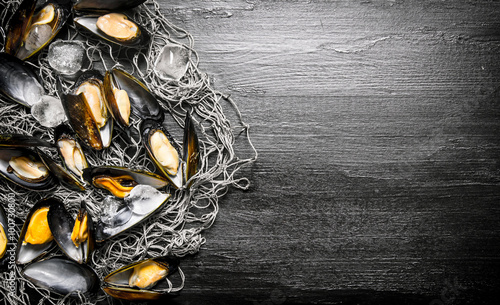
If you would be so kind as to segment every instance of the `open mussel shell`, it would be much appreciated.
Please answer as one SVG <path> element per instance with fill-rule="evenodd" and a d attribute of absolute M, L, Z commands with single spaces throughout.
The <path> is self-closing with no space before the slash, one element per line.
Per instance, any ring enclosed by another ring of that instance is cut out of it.
<path fill-rule="evenodd" d="M 38 52 L 44 47 L 56 36 L 63 26 L 68 18 L 70 13 L 70 1 L 64 0 L 52 0 L 48 1 L 38 9 L 36 9 L 37 0 L 24 0 L 12 17 L 7 34 L 6 43 L 6 52 L 24 60 L 32 56 Z"/>
<path fill-rule="evenodd" d="M 126 197 L 135 186 L 140 184 L 153 186 L 154 188 L 159 189 L 166 186 L 169 182 L 159 175 L 143 170 L 132 170 L 124 167 L 104 166 L 98 167 L 88 168 L 84 170 L 83 176 L 86 181 L 96 187 L 106 189 L 111 192 L 115 196 L 121 198 Z"/>
<path fill-rule="evenodd" d="M 95 293 L 99 287 L 99 279 L 95 272 L 90 267 L 86 265 L 79 264 L 71 260 L 61 257 L 53 257 L 36 262 L 26 267 L 22 272 L 23 277 L 27 279 L 38 287 L 47 289 L 59 295 L 68 295 L 72 297 L 77 297 L 81 294 Z"/>
<path fill-rule="evenodd" d="M 0 266 L 3 263 L 7 247 L 8 242 L 9 244 L 8 236 L 7 231 L 8 233 L 8 220 L 4 209 L 2 205 L 0 205 Z"/>
<path fill-rule="evenodd" d="M 123 126 L 128 126 L 128 119 L 124 119 L 120 114 L 119 105 L 120 101 L 128 99 L 130 106 L 130 113 L 142 120 L 150 119 L 159 122 L 163 121 L 164 115 L 163 110 L 158 101 L 144 84 L 139 80 L 130 74 L 118 68 L 115 68 L 106 72 L 104 80 L 104 88 L 107 98 L 108 108 L 117 122 Z M 120 92 L 121 98 L 117 99 L 117 92 Z"/>
<path fill-rule="evenodd" d="M 116 298 L 132 301 L 140 301 L 155 300 L 160 298 L 173 292 L 165 279 L 177 271 L 179 263 L 179 259 L 173 257 L 166 256 L 162 257 L 147 259 L 125 266 L 112 272 L 103 279 L 103 290 L 109 295 Z"/>
<path fill-rule="evenodd" d="M 98 38 L 103 39 L 117 45 L 132 48 L 142 48 L 148 45 L 150 38 L 146 30 L 136 22 L 124 14 L 120 13 L 110 13 L 105 15 L 91 15 L 76 17 L 74 18 L 74 22 L 78 27 L 82 28 L 91 33 Z"/>
<path fill-rule="evenodd" d="M 149 217 L 167 202 L 171 195 L 163 193 L 157 190 L 153 186 L 139 184 L 133 188 L 129 195 L 123 201 L 111 196 L 108 203 L 115 205 L 111 216 L 109 211 L 102 214 L 95 227 L 95 236 L 97 242 L 102 242 L 138 224 Z"/>
<path fill-rule="evenodd" d="M 6 53 L 0 52 L 0 93 L 7 98 L 22 105 L 29 107 L 40 101 L 44 93 L 44 90 L 36 75 L 29 66 L 17 58 Z"/>
<path fill-rule="evenodd" d="M 51 206 L 60 202 L 57 198 L 50 197 L 41 200 L 34 205 L 29 212 L 25 221 L 18 240 L 16 251 L 16 264 L 26 264 L 46 254 L 55 243 L 47 221 L 47 214 Z"/>
<path fill-rule="evenodd" d="M 44 165 L 48 168 L 53 175 L 58 179 L 61 184 L 70 189 L 78 191 L 84 191 L 85 187 L 83 183 L 75 176 L 70 172 L 63 167 L 58 164 L 48 156 L 37 148 L 37 152 Z"/>
<path fill-rule="evenodd" d="M 63 203 L 59 202 L 52 205 L 47 215 L 48 224 L 51 231 L 57 244 L 68 257 L 80 264 L 88 262 L 91 253 L 94 247 L 93 224 L 92 219 L 87 210 L 83 200 L 80 209 L 75 220 L 66 209 Z"/>
<path fill-rule="evenodd" d="M 181 158 L 180 148 L 167 130 L 161 125 L 158 122 L 150 120 L 145 120 L 141 126 L 143 146 L 144 145 L 149 156 L 155 163 L 157 167 L 168 180 L 177 188 L 181 188 L 184 184 L 183 177 L 183 162 Z"/>
<path fill-rule="evenodd" d="M 29 149 L 21 147 L 14 148 L 0 147 L 0 175 L 12 182 L 20 186 L 30 190 L 40 191 L 41 190 L 46 191 L 51 189 L 56 185 L 53 175 L 43 163 L 38 154 Z"/>
<path fill-rule="evenodd" d="M 74 134 L 70 128 L 65 125 L 60 125 L 55 129 L 54 133 L 55 139 L 55 144 L 57 148 L 62 161 L 63 161 L 65 167 L 82 180 L 83 170 L 88 167 L 88 163 L 85 154 L 82 149 L 82 148 Z"/>
<path fill-rule="evenodd" d="M 132 8 L 137 6 L 145 2 L 147 0 L 79 0 L 73 6 L 74 10 L 78 11 L 93 12 L 106 12 L 111 11 L 124 10 Z"/>
<path fill-rule="evenodd" d="M 184 178 L 184 182 L 187 183 L 190 179 L 193 176 L 197 173 L 200 165 L 200 159 L 199 142 L 198 138 L 193 121 L 189 113 L 186 114 L 185 122 L 183 144 L 183 159 L 185 162 Z M 192 182 L 191 181 L 188 185 L 189 188 L 191 186 Z"/>
<path fill-rule="evenodd" d="M 84 73 L 77 83 L 76 94 L 63 94 L 61 101 L 71 126 L 78 136 L 85 144 L 94 149 L 99 150 L 108 147 L 111 143 L 113 125 L 113 121 L 109 118 L 105 104 L 105 96 L 102 90 L 102 81 L 93 75 Z M 100 103 L 94 108 L 92 101 L 97 101 Z M 94 94 L 100 96 L 97 98 L 90 98 Z M 88 96 L 86 92 L 90 92 Z"/>

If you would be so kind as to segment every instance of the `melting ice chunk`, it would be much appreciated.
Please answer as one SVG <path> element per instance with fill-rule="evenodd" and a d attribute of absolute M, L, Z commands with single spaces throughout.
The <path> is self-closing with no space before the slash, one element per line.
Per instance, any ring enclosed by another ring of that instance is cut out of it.
<path fill-rule="evenodd" d="M 132 215 L 130 208 L 121 201 L 111 196 L 107 196 L 103 201 L 100 219 L 102 223 L 109 225 L 111 228 L 120 226 L 128 222 Z"/>
<path fill-rule="evenodd" d="M 31 109 L 31 113 L 36 120 L 43 126 L 48 127 L 53 127 L 57 126 L 66 121 L 66 117 L 64 109 L 60 100 L 52 96 L 44 95 L 39 102 L 32 105 Z"/>
<path fill-rule="evenodd" d="M 37 25 L 33 26 L 28 35 L 26 39 L 25 48 L 28 52 L 32 52 L 38 49 L 48 41 L 52 35 L 52 27 L 47 24 Z"/>
<path fill-rule="evenodd" d="M 179 80 L 183 77 L 187 70 L 189 61 L 189 52 L 186 48 L 178 45 L 168 44 L 161 50 L 160 54 L 155 63 L 155 67 L 160 77 L 164 79 L 168 79 Z"/>
<path fill-rule="evenodd" d="M 168 194 L 164 194 L 153 187 L 148 185 L 136 185 L 132 190 L 129 195 L 124 200 L 125 202 L 133 212 L 135 214 L 142 215 L 150 213 L 157 209 L 169 196 Z"/>
<path fill-rule="evenodd" d="M 59 73 L 66 75 L 71 75 L 76 73 L 82 69 L 85 61 L 84 59 L 86 55 L 85 49 L 82 43 L 78 41 L 67 41 L 59 40 L 52 43 L 49 48 L 48 55 L 48 61 L 50 66 Z"/>

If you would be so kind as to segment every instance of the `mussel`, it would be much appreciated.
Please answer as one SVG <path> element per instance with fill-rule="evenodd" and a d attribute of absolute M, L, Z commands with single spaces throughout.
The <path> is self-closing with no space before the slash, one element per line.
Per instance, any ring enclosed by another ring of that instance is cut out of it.
<path fill-rule="evenodd" d="M 145 29 L 123 13 L 111 13 L 103 15 L 92 15 L 76 17 L 74 19 L 75 24 L 100 38 L 118 45 L 127 47 L 138 48 L 145 47 L 149 42 L 149 36 Z"/>
<path fill-rule="evenodd" d="M 83 142 L 92 148 L 98 150 L 108 147 L 111 143 L 111 138 L 113 126 L 113 120 L 111 120 L 105 104 L 105 96 L 102 87 L 102 81 L 98 72 L 93 72 L 84 73 L 76 83 L 77 87 L 74 94 L 63 94 L 62 103 L 71 126 Z"/>
<path fill-rule="evenodd" d="M 116 298 L 134 301 L 140 301 L 155 300 L 170 293 L 175 292 L 179 289 L 173 289 L 167 282 L 166 278 L 177 271 L 179 263 L 179 259 L 169 256 L 147 259 L 128 265 L 112 272 L 103 279 L 103 290 L 109 295 Z"/>
<path fill-rule="evenodd" d="M 185 121 L 182 160 L 179 146 L 165 128 L 157 122 L 150 120 L 144 121 L 141 127 L 143 143 L 150 157 L 156 164 L 165 177 L 169 179 L 175 187 L 180 188 L 185 185 L 188 180 L 197 172 L 200 160 L 199 155 L 199 144 L 194 125 L 189 114 L 187 114 Z"/>
<path fill-rule="evenodd" d="M 66 168 L 81 179 L 83 179 L 83 170 L 88 167 L 88 163 L 86 159 L 85 155 L 78 141 L 69 128 L 65 125 L 61 125 L 56 128 L 54 132 L 56 141 L 56 145 L 58 149 L 61 158 Z"/>
<path fill-rule="evenodd" d="M 96 12 L 104 12 L 129 9 L 137 6 L 145 2 L 147 0 L 79 0 L 74 4 L 73 8 L 77 11 Z"/>
<path fill-rule="evenodd" d="M 169 182 L 160 176 L 150 172 L 141 170 L 133 170 L 123 167 L 103 166 L 99 167 L 88 168 L 84 170 L 83 176 L 86 181 L 96 187 L 105 189 L 111 192 L 115 196 L 119 198 L 123 198 L 129 195 L 131 191 L 135 186 L 140 184 L 153 186 L 154 188 L 159 189 L 169 184 L 167 183 Z"/>
<path fill-rule="evenodd" d="M 38 202 L 33 206 L 28 214 L 19 237 L 16 252 L 16 264 L 26 264 L 47 253 L 50 248 L 54 245 L 53 236 L 48 224 L 47 214 L 51 206 L 60 202 L 57 198 L 49 197 Z"/>
<path fill-rule="evenodd" d="M 97 242 L 101 242 L 118 234 L 136 225 L 150 216 L 167 202 L 171 195 L 160 192 L 150 185 L 145 185 L 139 184 L 132 189 L 129 195 L 122 200 L 117 199 L 114 197 L 108 197 L 103 205 L 103 211 L 95 227 L 95 237 Z"/>
<path fill-rule="evenodd" d="M 72 297 L 76 297 L 80 294 L 95 293 L 99 287 L 99 279 L 95 272 L 87 265 L 82 265 L 62 257 L 53 257 L 33 263 L 28 266 L 22 271 L 22 275 L 36 286 L 47 289 L 59 295 L 69 295 Z"/>
<path fill-rule="evenodd" d="M 48 190 L 55 186 L 55 182 L 53 176 L 49 170 L 44 164 L 38 155 L 38 154 L 29 149 L 20 147 L 14 148 L 10 148 L 0 147 L 0 175 L 12 182 L 29 190 Z"/>
<path fill-rule="evenodd" d="M 109 109 L 113 117 L 120 125 L 125 127 L 129 125 L 129 118 L 130 114 L 134 115 L 138 118 L 143 120 L 150 119 L 156 121 L 163 121 L 164 113 L 158 101 L 144 84 L 132 75 L 120 69 L 116 68 L 106 72 L 104 79 L 104 88 Z"/>
<path fill-rule="evenodd" d="M 0 262 L 2 262 L 6 252 L 8 242 L 9 242 L 7 233 L 8 231 L 8 220 L 4 209 L 2 205 L 0 205 Z"/>
<path fill-rule="evenodd" d="M 18 9 L 14 14 L 9 25 L 6 41 L 6 52 L 19 58 L 24 60 L 32 56 L 38 52 L 54 38 L 61 29 L 66 21 L 70 13 L 70 1 L 64 0 L 51 0 L 45 3 L 40 9 L 36 10 L 36 0 L 24 0 L 20 5 Z"/>
<path fill-rule="evenodd" d="M 87 263 L 94 246 L 93 225 L 92 219 L 88 212 L 84 201 L 83 200 L 75 220 L 66 209 L 62 202 L 58 202 L 52 205 L 47 215 L 48 224 L 56 242 L 66 255 L 71 259 L 81 264 L 83 263 Z"/>
<path fill-rule="evenodd" d="M 30 107 L 40 101 L 44 93 L 44 90 L 35 73 L 31 69 L 31 68 L 15 57 L 6 53 L 0 52 L 0 93 L 4 96 L 13 101 L 21 104 L 27 107 Z"/>
<path fill-rule="evenodd" d="M 71 172 L 67 170 L 63 167 L 58 164 L 43 152 L 37 148 L 36 151 L 41 159 L 43 163 L 58 180 L 61 184 L 70 189 L 78 191 L 84 191 L 85 187 L 80 179 L 74 176 Z"/>

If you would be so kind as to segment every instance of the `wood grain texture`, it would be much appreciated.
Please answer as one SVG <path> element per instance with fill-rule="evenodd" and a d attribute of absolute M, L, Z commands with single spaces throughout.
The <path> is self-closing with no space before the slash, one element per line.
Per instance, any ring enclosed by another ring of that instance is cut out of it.
<path fill-rule="evenodd" d="M 200 68 L 211 76 L 216 88 L 232 96 L 251 127 L 251 137 L 259 152 L 258 162 L 243 173 L 252 180 L 252 188 L 245 192 L 233 190 L 220 202 L 220 212 L 215 224 L 205 235 L 207 242 L 199 254 L 182 261 L 187 278 L 185 289 L 173 302 L 180 304 L 248 303 L 253 304 L 313 303 L 322 304 L 486 304 L 498 299 L 500 264 L 500 167 L 498 158 L 500 126 L 500 2 L 484 1 L 247 1 L 161 1 L 162 10 L 170 20 L 191 32 L 201 59 Z M 243 141 L 239 150 L 246 157 L 250 151 Z"/>

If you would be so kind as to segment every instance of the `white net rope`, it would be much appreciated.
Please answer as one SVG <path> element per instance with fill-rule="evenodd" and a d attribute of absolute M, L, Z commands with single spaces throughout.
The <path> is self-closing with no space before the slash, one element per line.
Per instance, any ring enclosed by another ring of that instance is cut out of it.
<path fill-rule="evenodd" d="M 198 57 L 191 34 L 169 22 L 163 15 L 157 2 L 151 0 L 128 12 L 131 18 L 144 27 L 151 36 L 151 44 L 139 50 L 118 47 L 78 32 L 70 19 L 59 35 L 57 39 L 82 41 L 86 48 L 89 61 L 88 69 L 96 69 L 103 72 L 113 67 L 118 66 L 142 80 L 155 95 L 163 107 L 169 131 L 182 147 L 181 141 L 186 113 L 191 113 L 199 138 L 201 157 L 201 165 L 197 174 L 191 178 L 192 187 L 177 190 L 169 186 L 161 191 L 171 193 L 171 198 L 157 213 L 138 225 L 100 245 L 92 255 L 90 265 L 101 279 L 112 271 L 141 259 L 169 255 L 180 257 L 198 252 L 206 240 L 201 234 L 214 223 L 219 207 L 219 200 L 231 186 L 241 189 L 249 188 L 249 180 L 240 174 L 241 168 L 257 160 L 257 153 L 249 138 L 249 126 L 243 122 L 237 106 L 230 98 L 215 90 L 210 83 L 208 76 L 198 69 Z M 16 239 L 9 242 L 8 249 L 13 251 L 22 226 L 31 207 L 42 198 L 54 196 L 62 200 L 69 211 L 75 216 L 83 199 L 95 220 L 100 216 L 102 200 L 110 194 L 105 190 L 89 187 L 83 192 L 72 191 L 60 185 L 48 192 L 29 191 L 0 178 L 0 202 L 10 218 L 14 218 L 16 224 L 10 231 Z M 12 252 L 7 252 L 0 271 L 0 299 L 6 304 L 90 304 L 119 302 L 108 297 L 101 291 L 91 297 L 82 295 L 77 298 L 62 297 L 36 287 L 21 277 L 22 267 L 12 263 Z M 143 145 L 115 124 L 112 146 L 101 151 L 84 148 L 90 166 L 108 165 L 155 171 L 155 164 L 148 158 Z M 15 133 L 36 136 L 50 142 L 54 141 L 53 129 L 41 126 L 31 115 L 27 108 L 0 97 L 0 133 Z M 167 44 L 179 45 L 189 50 L 190 60 L 186 74 L 178 81 L 164 81 L 153 66 L 161 50 Z M 47 62 L 47 48 L 28 61 L 42 82 L 47 95 L 57 96 L 57 83 L 61 81 Z M 3 1 L 0 5 L 0 22 L 4 28 L 20 1 Z M 243 134 L 245 145 L 251 153 L 245 158 L 236 155 L 235 146 Z M 172 291 L 182 288 L 184 275 L 180 269 L 176 283 L 169 285 Z M 140 120 L 135 119 L 130 126 L 131 130 L 138 132 Z M 42 150 L 57 160 L 56 152 L 50 148 Z M 73 83 L 69 81 L 62 81 L 62 86 L 69 89 Z M 234 120 L 229 120 L 225 114 L 230 109 Z M 52 250 L 57 254 L 61 254 L 60 250 Z"/>

